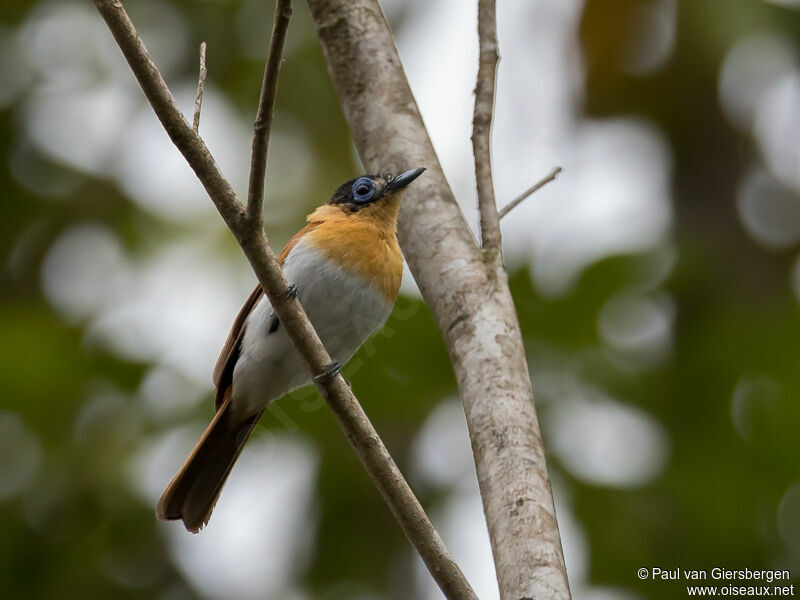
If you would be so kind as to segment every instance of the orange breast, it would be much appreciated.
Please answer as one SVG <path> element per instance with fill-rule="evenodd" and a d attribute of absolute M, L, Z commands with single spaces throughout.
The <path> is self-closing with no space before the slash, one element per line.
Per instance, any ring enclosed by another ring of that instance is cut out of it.
<path fill-rule="evenodd" d="M 393 304 L 397 298 L 402 276 L 402 256 L 396 237 L 396 222 L 391 219 L 382 219 L 371 216 L 346 215 L 331 207 L 327 207 L 324 215 L 318 215 L 323 209 L 319 209 L 308 219 L 316 226 L 306 233 L 306 239 L 317 248 L 325 253 L 328 258 L 369 282 L 379 290 L 389 303 Z M 324 219 L 316 220 L 314 216 L 320 216 Z"/>

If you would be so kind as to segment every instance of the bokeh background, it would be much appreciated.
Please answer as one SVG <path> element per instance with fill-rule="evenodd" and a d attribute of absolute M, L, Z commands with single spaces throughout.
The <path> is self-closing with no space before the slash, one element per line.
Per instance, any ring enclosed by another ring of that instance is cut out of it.
<path fill-rule="evenodd" d="M 795 0 L 500 0 L 498 10 L 501 53 L 494 133 L 495 182 L 501 205 L 559 165 L 565 172 L 503 220 L 505 252 L 534 382 L 575 600 L 629 600 L 685 597 L 682 584 L 638 580 L 639 567 L 800 569 L 800 6 Z M 233 318 L 255 281 L 231 236 L 153 116 L 106 28 L 89 0 L 20 0 L 0 3 L 0 255 L 0 595 L 4 598 L 434 599 L 442 597 L 411 550 L 316 392 L 303 390 L 274 404 L 236 467 L 209 526 L 197 537 L 153 518 L 153 503 L 189 450 L 212 413 L 210 371 Z M 464 419 L 443 343 L 408 271 L 391 321 L 345 369 L 360 399 L 482 599 L 498 597 Z M 238 192 L 245 191 L 252 123 L 273 5 L 259 0 L 135 0 L 129 11 L 187 115 L 193 104 L 200 40 L 208 41 L 208 78 L 200 131 Z M 361 171 L 303 1 L 297 0 L 290 30 L 270 152 L 265 213 L 272 245 L 280 247 L 337 185 Z M 409 79 L 450 182 L 473 229 L 477 223 L 469 134 L 477 50 L 474 2 L 385 0 L 382 4 L 392 24 Z"/>

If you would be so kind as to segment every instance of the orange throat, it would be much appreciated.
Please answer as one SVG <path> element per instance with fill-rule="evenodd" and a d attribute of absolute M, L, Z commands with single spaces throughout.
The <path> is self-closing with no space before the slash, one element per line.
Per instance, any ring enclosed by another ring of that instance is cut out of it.
<path fill-rule="evenodd" d="M 306 240 L 324 253 L 332 261 L 357 275 L 375 287 L 391 305 L 397 298 L 402 276 L 402 255 L 396 238 L 397 218 L 400 198 L 396 196 L 362 209 L 354 213 L 345 207 L 334 205 L 323 205 L 308 216 Z"/>

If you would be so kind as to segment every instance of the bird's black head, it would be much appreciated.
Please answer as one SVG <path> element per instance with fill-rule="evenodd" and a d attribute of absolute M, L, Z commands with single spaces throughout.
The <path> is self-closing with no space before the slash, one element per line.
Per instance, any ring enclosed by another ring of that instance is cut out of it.
<path fill-rule="evenodd" d="M 373 205 L 378 202 L 389 198 L 402 190 L 424 172 L 426 168 L 417 168 L 402 173 L 396 176 L 388 173 L 384 173 L 376 175 L 364 175 L 343 184 L 335 191 L 328 203 L 345 207 L 351 211 L 356 212 L 367 206 Z"/>

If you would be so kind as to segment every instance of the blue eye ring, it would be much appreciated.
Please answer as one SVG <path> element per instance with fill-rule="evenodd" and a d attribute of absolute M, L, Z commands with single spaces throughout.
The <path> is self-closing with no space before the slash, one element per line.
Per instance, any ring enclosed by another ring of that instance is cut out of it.
<path fill-rule="evenodd" d="M 354 183 L 352 187 L 352 195 L 355 202 L 360 203 L 366 203 L 374 196 L 375 188 L 371 179 L 367 177 L 359 177 Z"/>

